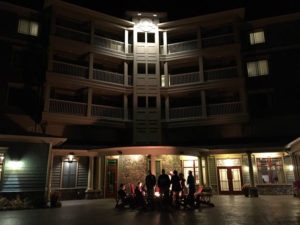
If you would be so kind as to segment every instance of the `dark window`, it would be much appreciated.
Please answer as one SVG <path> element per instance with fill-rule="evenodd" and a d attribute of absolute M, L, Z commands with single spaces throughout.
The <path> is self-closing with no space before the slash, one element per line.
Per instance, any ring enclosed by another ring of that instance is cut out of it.
<path fill-rule="evenodd" d="M 147 43 L 155 43 L 155 33 L 147 33 Z"/>
<path fill-rule="evenodd" d="M 141 32 L 138 32 L 137 35 L 137 41 L 140 42 L 145 42 L 145 33 Z"/>
<path fill-rule="evenodd" d="M 152 96 L 153 97 L 148 97 L 148 107 L 151 108 L 155 108 L 156 106 L 156 97 Z"/>
<path fill-rule="evenodd" d="M 138 74 L 145 74 L 146 72 L 146 64 L 144 63 L 138 63 Z"/>
<path fill-rule="evenodd" d="M 150 63 L 148 65 L 148 74 L 155 74 L 156 72 L 156 64 Z"/>
<path fill-rule="evenodd" d="M 73 162 L 75 161 L 71 162 L 64 162 L 63 165 L 63 171 L 62 184 L 62 188 L 74 188 L 76 185 L 76 174 L 77 162 Z"/>
<path fill-rule="evenodd" d="M 138 107 L 146 107 L 146 97 L 144 96 L 138 96 Z"/>

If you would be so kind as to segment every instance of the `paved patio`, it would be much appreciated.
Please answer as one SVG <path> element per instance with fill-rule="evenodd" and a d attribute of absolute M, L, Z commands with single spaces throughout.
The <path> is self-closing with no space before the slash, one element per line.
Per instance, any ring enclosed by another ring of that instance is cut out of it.
<path fill-rule="evenodd" d="M 211 224 L 216 225 L 274 225 L 300 225 L 300 200 L 291 196 L 261 196 L 258 198 L 246 198 L 243 196 L 214 196 L 212 201 L 215 205 L 214 209 L 203 207 L 198 210 L 172 210 L 169 212 L 164 211 L 162 212 L 156 210 L 152 211 L 143 211 L 127 209 L 114 209 L 114 199 L 94 200 L 68 201 L 63 202 L 62 208 L 50 209 L 25 210 L 11 211 L 0 211 L 0 225 L 51 225 L 55 224 L 72 225 L 92 225 L 96 224 L 107 225 L 149 225 L 168 225 L 172 224 L 176 225 L 187 224 L 185 225 L 200 224 L 207 225 Z"/>

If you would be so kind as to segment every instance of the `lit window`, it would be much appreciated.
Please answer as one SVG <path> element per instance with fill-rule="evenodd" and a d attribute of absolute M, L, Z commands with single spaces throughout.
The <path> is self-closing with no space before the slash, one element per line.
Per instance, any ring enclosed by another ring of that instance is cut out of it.
<path fill-rule="evenodd" d="M 257 158 L 258 181 L 259 184 L 281 184 L 285 183 L 285 180 L 283 170 L 283 163 L 282 158 Z"/>
<path fill-rule="evenodd" d="M 4 153 L 0 153 L 0 182 L 2 179 L 2 173 L 3 169 L 4 157 Z"/>
<path fill-rule="evenodd" d="M 18 29 L 18 33 L 34 36 L 38 36 L 38 34 L 39 24 L 37 22 L 33 21 L 25 20 L 26 19 L 21 19 L 19 20 Z"/>
<path fill-rule="evenodd" d="M 253 32 L 249 34 L 250 38 L 250 44 L 253 45 L 261 43 L 265 43 L 265 40 L 264 31 L 256 31 L 258 32 Z"/>
<path fill-rule="evenodd" d="M 268 61 L 266 60 L 258 60 L 260 61 L 248 62 L 247 63 L 247 69 L 248 77 L 253 77 L 257 76 L 268 75 L 269 73 L 268 65 Z"/>
<path fill-rule="evenodd" d="M 199 184 L 199 175 L 198 164 L 198 160 L 183 160 L 182 163 L 184 176 L 187 181 L 188 173 L 188 171 L 192 171 L 193 175 L 195 179 L 196 184 Z"/>

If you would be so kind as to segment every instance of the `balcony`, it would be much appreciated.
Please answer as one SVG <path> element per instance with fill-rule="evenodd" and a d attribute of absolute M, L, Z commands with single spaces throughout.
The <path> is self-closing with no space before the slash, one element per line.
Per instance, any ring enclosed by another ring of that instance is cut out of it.
<path fill-rule="evenodd" d="M 218 80 L 228 79 L 238 77 L 238 72 L 236 67 L 234 66 L 235 67 L 230 67 L 218 69 L 214 69 L 206 70 L 204 72 L 204 77 L 205 81 Z"/>
<path fill-rule="evenodd" d="M 170 108 L 170 120 L 181 119 L 199 118 L 202 117 L 202 107 L 200 106 L 190 106 L 188 107 L 182 107 Z"/>
<path fill-rule="evenodd" d="M 66 63 L 57 61 L 53 61 L 53 72 L 69 75 L 70 75 L 83 78 L 88 78 L 89 71 L 88 67 L 86 67 L 74 64 Z"/>
<path fill-rule="evenodd" d="M 74 115 L 81 116 L 86 116 L 87 114 L 87 103 L 74 102 L 62 100 L 52 99 L 50 99 L 49 110 L 49 112 L 53 113 L 64 114 Z"/>
<path fill-rule="evenodd" d="M 56 35 L 64 38 L 78 41 L 88 43 L 90 43 L 90 34 L 85 32 L 80 31 L 72 29 L 72 28 L 65 27 L 60 25 L 56 25 Z"/>
<path fill-rule="evenodd" d="M 123 113 L 123 108 L 117 107 L 108 106 L 100 105 L 92 105 L 91 114 L 92 117 L 102 118 L 106 118 L 121 119 L 122 121 L 124 112 Z"/>
<path fill-rule="evenodd" d="M 207 112 L 208 116 L 222 115 L 229 114 L 233 114 L 242 113 L 242 103 L 240 102 L 229 102 L 231 103 L 227 103 L 211 104 L 207 105 Z"/>
<path fill-rule="evenodd" d="M 111 72 L 97 69 L 94 69 L 93 72 L 93 79 L 97 80 L 101 80 L 102 81 L 114 83 L 123 85 L 124 83 L 124 76 L 123 74 Z"/>
<path fill-rule="evenodd" d="M 197 50 L 197 40 L 189 40 L 191 41 L 186 41 L 170 44 L 168 44 L 168 54 L 176 53 L 181 52 L 188 51 Z M 160 46 L 160 51 L 163 52 L 163 46 Z"/>
<path fill-rule="evenodd" d="M 94 37 L 94 45 L 95 45 L 102 48 L 108 49 L 112 51 L 117 52 L 124 53 L 125 49 L 125 45 L 124 42 L 117 41 L 110 39 L 106 38 L 96 35 Z M 128 49 L 132 49 L 131 47 Z"/>
<path fill-rule="evenodd" d="M 199 82 L 200 80 L 199 72 L 192 72 L 190 73 L 186 73 L 171 75 L 169 76 L 170 80 L 170 84 L 171 86 L 176 85 L 180 85 L 190 83 Z"/>
<path fill-rule="evenodd" d="M 210 37 L 202 38 L 202 46 L 203 48 L 219 46 L 222 45 L 231 44 L 235 42 L 234 38 L 234 34 L 232 33 L 228 33 L 230 34 L 226 34 Z"/>
<path fill-rule="evenodd" d="M 49 110 L 50 113 L 54 113 L 72 115 L 78 116 L 87 117 L 87 112 L 88 104 L 86 103 L 75 102 L 63 100 L 54 99 L 50 99 Z M 95 104 L 91 105 L 91 117 L 99 118 L 118 119 L 123 120 L 123 109 L 124 108 L 101 105 L 93 105 Z"/>

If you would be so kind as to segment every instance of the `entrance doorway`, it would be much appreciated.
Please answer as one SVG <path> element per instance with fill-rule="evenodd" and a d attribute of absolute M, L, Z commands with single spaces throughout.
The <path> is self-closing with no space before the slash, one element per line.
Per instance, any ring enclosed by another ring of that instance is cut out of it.
<path fill-rule="evenodd" d="M 118 187 L 117 186 L 117 176 L 118 160 L 116 159 L 107 159 L 106 162 L 106 182 L 105 193 L 105 197 L 115 197 L 117 194 Z"/>
<path fill-rule="evenodd" d="M 241 167 L 239 166 L 234 166 L 230 167 L 217 167 L 218 172 L 218 176 L 219 190 L 220 194 L 242 194 L 242 180 Z"/>

